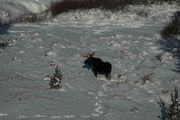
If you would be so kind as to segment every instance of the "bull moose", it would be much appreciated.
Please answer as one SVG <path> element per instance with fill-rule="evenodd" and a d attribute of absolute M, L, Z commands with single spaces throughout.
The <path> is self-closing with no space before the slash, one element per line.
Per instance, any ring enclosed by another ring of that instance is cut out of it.
<path fill-rule="evenodd" d="M 112 67 L 111 63 L 107 62 L 105 62 L 99 58 L 93 57 L 95 53 L 95 52 L 92 53 L 85 56 L 83 56 L 87 58 L 84 62 L 84 66 L 82 67 L 87 68 L 93 72 L 95 77 L 97 77 L 98 74 L 106 75 L 105 76 L 107 80 L 110 80 L 111 78 L 111 71 Z"/>

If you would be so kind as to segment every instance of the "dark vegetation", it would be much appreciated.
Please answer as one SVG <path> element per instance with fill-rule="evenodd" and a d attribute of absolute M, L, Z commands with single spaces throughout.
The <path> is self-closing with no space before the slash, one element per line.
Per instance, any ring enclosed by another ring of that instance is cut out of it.
<path fill-rule="evenodd" d="M 154 74 L 155 73 L 151 73 L 144 75 L 144 77 L 142 79 L 142 85 L 146 84 L 148 82 L 152 81 L 152 77 Z"/>
<path fill-rule="evenodd" d="M 4 49 L 8 46 L 8 42 L 4 41 L 0 41 L 0 48 Z"/>
<path fill-rule="evenodd" d="M 99 8 L 105 10 L 117 11 L 120 10 L 124 9 L 126 6 L 131 5 L 140 5 L 145 4 L 143 5 L 154 4 L 162 4 L 164 2 L 168 2 L 166 3 L 172 4 L 173 2 L 177 2 L 177 0 L 63 0 L 65 1 L 60 1 L 52 2 L 49 9 L 51 12 L 53 17 L 61 13 L 66 12 L 67 12 L 79 9 L 82 10 L 86 10 L 95 8 Z"/>
<path fill-rule="evenodd" d="M 38 15 L 39 14 L 36 14 L 30 13 L 25 15 L 19 16 L 13 21 L 11 22 L 19 22 L 17 23 L 21 22 L 24 22 L 33 23 L 41 21 L 41 20 Z"/>
<path fill-rule="evenodd" d="M 161 98 L 159 103 L 158 103 L 160 107 L 161 115 L 160 117 L 159 115 L 160 120 L 180 120 L 180 103 L 178 99 L 178 91 L 176 87 L 175 86 L 174 93 L 171 93 L 171 104 L 167 105 L 165 103 Z"/>
<path fill-rule="evenodd" d="M 172 17 L 171 21 L 162 29 L 161 34 L 162 38 L 163 38 L 160 42 L 161 46 L 162 44 L 162 49 L 168 52 L 172 53 L 173 56 L 177 59 L 176 66 L 177 66 L 176 69 L 173 69 L 177 72 L 180 72 L 180 11 L 176 11 Z"/>
<path fill-rule="evenodd" d="M 64 0 L 62 1 L 58 0 L 56 1 L 51 3 L 48 10 L 47 10 L 42 13 L 37 14 L 33 13 L 26 13 L 28 14 L 18 16 L 17 18 L 12 21 L 9 22 L 12 23 L 17 23 L 21 22 L 34 23 L 42 21 L 48 19 L 48 17 L 54 17 L 59 14 L 66 12 L 78 10 L 87 10 L 97 8 L 104 10 L 109 10 L 113 12 L 116 12 L 125 8 L 129 5 L 144 5 L 157 4 L 161 4 L 165 2 L 171 4 L 174 2 L 178 2 L 178 0 Z M 137 14 L 143 15 L 144 17 L 148 16 L 145 14 L 147 13 L 142 10 L 140 10 Z M 48 14 L 51 13 L 51 15 Z"/>
<path fill-rule="evenodd" d="M 12 21 L 9 22 L 13 23 L 15 23 L 13 22 L 18 23 L 23 22 L 32 23 L 36 23 L 47 19 L 48 17 L 48 11 L 45 11 L 45 12 L 37 14 L 35 13 L 28 13 L 24 15 L 21 15 L 17 17 Z"/>
<path fill-rule="evenodd" d="M 61 83 L 63 75 L 59 67 L 57 66 L 59 65 L 57 65 L 54 72 L 52 76 L 50 76 L 50 84 L 49 82 L 50 89 L 58 89 L 62 87 L 62 83 Z"/>

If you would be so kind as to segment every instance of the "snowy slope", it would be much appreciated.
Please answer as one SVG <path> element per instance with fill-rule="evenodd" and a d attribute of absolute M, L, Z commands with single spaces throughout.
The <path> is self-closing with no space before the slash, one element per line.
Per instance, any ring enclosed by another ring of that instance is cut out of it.
<path fill-rule="evenodd" d="M 0 0 L 0 23 L 4 23 L 14 20 L 16 17 L 27 14 L 28 13 L 41 13 L 48 9 L 48 8 L 50 4 L 53 0 Z"/>
<path fill-rule="evenodd" d="M 159 107 L 157 103 L 160 97 L 169 104 L 169 91 L 176 85 L 180 90 L 179 73 L 172 70 L 177 67 L 174 63 L 177 61 L 171 53 L 164 51 L 159 43 L 162 39 L 159 32 L 169 19 L 173 12 L 180 8 L 175 5 L 169 5 L 165 4 L 161 6 L 155 5 L 146 7 L 142 6 L 130 6 L 126 12 L 119 12 L 115 13 L 107 12 L 95 9 L 88 11 L 79 11 L 61 14 L 55 18 L 40 23 L 32 24 L 21 23 L 10 26 L 5 26 L 0 29 L 0 42 L 7 42 L 9 46 L 0 47 L 0 62 L 1 66 L 0 71 L 0 119 L 5 120 L 37 120 L 35 119 L 52 120 L 57 119 L 64 120 L 68 119 L 73 120 L 151 120 L 157 120 L 160 113 Z M 96 51 L 95 56 L 102 58 L 105 61 L 111 62 L 113 67 L 112 72 L 112 77 L 111 81 L 107 81 L 103 76 L 94 77 L 91 71 L 83 68 L 83 54 L 90 51 Z M 53 74 L 55 66 L 51 66 L 52 62 L 59 65 L 63 73 L 62 89 L 56 90 L 50 90 L 48 85 L 49 81 L 45 76 Z M 16 5 L 9 4 L 9 1 L 1 0 L 4 4 L 3 10 L 13 15 L 10 11 L 16 12 L 18 14 L 22 12 L 31 11 L 31 7 L 26 7 L 26 2 L 19 3 L 14 1 Z M 27 4 L 32 3 L 33 12 L 42 11 L 46 9 L 48 1 L 33 2 L 28 0 Z M 146 11 L 147 17 L 141 15 L 137 15 L 137 11 L 142 9 Z M 155 57 L 162 54 L 162 62 Z"/>

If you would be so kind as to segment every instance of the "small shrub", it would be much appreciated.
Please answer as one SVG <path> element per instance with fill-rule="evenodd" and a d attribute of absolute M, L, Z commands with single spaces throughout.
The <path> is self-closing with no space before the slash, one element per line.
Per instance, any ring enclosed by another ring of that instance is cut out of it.
<path fill-rule="evenodd" d="M 39 20 L 37 15 L 32 13 L 28 13 L 30 14 L 22 15 L 21 15 L 17 17 L 12 21 L 10 22 L 17 22 L 17 23 L 21 22 L 25 22 L 32 23 L 40 21 L 41 20 Z"/>
<path fill-rule="evenodd" d="M 62 87 L 61 81 L 63 76 L 63 75 L 59 67 L 58 68 L 58 64 L 55 69 L 55 71 L 53 75 L 53 76 L 50 77 L 50 81 L 49 85 L 51 89 L 58 89 Z"/>
<path fill-rule="evenodd" d="M 0 41 L 0 48 L 4 49 L 5 48 L 8 46 L 8 42 L 2 41 Z"/>
<path fill-rule="evenodd" d="M 20 15 L 13 20 L 9 22 L 11 22 L 11 23 L 15 22 L 18 23 L 22 22 L 29 23 L 37 23 L 44 20 L 48 19 L 48 18 L 52 16 L 49 16 L 49 11 L 47 10 L 41 13 L 31 13 L 31 12 L 24 14 Z"/>
<path fill-rule="evenodd" d="M 145 10 L 145 8 L 141 8 L 137 10 L 136 9 L 136 14 L 143 17 L 147 17 L 148 16 L 148 12 L 149 11 Z"/>
<path fill-rule="evenodd" d="M 150 81 L 148 82 L 152 81 L 152 77 L 154 74 L 155 73 L 151 73 L 144 75 L 144 77 L 142 79 L 142 85 L 146 84 L 146 82 Z"/>
<path fill-rule="evenodd" d="M 160 107 L 161 115 L 160 117 L 159 115 L 160 120 L 180 120 L 180 102 L 178 100 L 178 91 L 176 87 L 175 88 L 174 93 L 171 93 L 171 101 L 172 103 L 167 106 L 163 100 L 161 98 L 159 103 L 158 103 Z"/>

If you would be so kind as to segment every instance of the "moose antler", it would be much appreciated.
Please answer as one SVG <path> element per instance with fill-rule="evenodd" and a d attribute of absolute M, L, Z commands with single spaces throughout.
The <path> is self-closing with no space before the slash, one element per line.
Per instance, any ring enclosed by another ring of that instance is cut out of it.
<path fill-rule="evenodd" d="M 93 50 L 93 52 L 89 52 L 85 53 L 86 54 L 82 56 L 86 58 L 92 57 L 96 54 L 95 53 Z"/>

